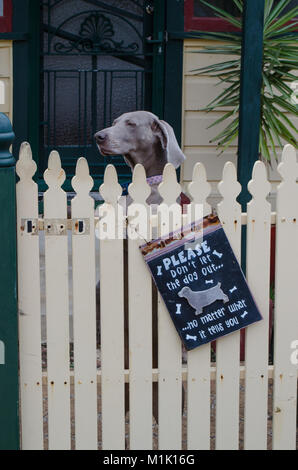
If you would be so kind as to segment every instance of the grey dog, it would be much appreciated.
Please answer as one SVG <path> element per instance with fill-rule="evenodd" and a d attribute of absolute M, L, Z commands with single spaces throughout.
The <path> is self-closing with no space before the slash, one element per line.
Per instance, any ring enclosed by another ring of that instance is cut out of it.
<path fill-rule="evenodd" d="M 123 114 L 115 120 L 112 126 L 96 133 L 94 137 L 100 152 L 103 156 L 114 155 L 123 155 L 124 159 L 132 171 L 137 163 L 142 164 L 146 172 L 147 181 L 151 188 L 151 194 L 147 200 L 147 204 L 158 204 L 162 201 L 157 189 L 166 163 L 171 163 L 177 169 L 184 161 L 185 157 L 178 144 L 173 130 L 170 125 L 153 114 L 145 111 L 137 111 Z M 128 301 L 127 282 L 128 276 L 126 271 L 124 278 L 125 286 L 125 296 L 124 300 L 125 308 L 124 316 L 125 334 L 125 368 L 129 368 L 128 317 Z M 153 363 L 154 368 L 158 368 L 157 339 L 157 295 L 155 287 L 153 293 Z M 96 289 L 96 302 L 98 337 L 99 343 L 100 329 L 100 282 Z M 158 394 L 157 383 L 153 383 L 153 411 L 154 417 L 158 422 Z M 129 408 L 129 391 L 126 383 L 125 394 L 126 412 Z M 124 242 L 124 264 L 127 270 L 127 244 Z M 127 206 L 131 201 L 128 196 Z M 184 389 L 183 391 L 183 403 L 184 405 Z"/>
<path fill-rule="evenodd" d="M 144 167 L 148 179 L 155 176 L 162 175 L 165 165 L 170 162 L 176 169 L 183 163 L 185 157 L 178 144 L 172 127 L 164 121 L 158 119 L 158 117 L 151 113 L 146 111 L 137 111 L 135 112 L 125 113 L 115 120 L 112 126 L 95 133 L 95 139 L 101 155 L 123 155 L 124 159 L 132 171 L 137 163 L 141 163 Z M 157 204 L 162 201 L 157 190 L 158 182 L 151 185 L 151 194 L 147 200 L 148 204 Z"/>

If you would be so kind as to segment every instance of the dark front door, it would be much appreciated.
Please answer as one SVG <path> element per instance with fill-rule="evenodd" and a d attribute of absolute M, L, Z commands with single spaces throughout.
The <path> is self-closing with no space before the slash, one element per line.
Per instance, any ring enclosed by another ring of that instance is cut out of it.
<path fill-rule="evenodd" d="M 114 119 L 125 112 L 143 109 L 157 111 L 152 99 L 156 94 L 154 82 L 158 84 L 157 90 L 162 90 L 163 73 L 164 35 L 162 22 L 164 17 L 162 1 L 134 0 L 46 0 L 41 3 L 41 69 L 42 73 L 40 95 L 41 111 L 39 168 L 41 173 L 46 167 L 49 152 L 54 149 L 59 151 L 63 165 L 69 179 L 73 175 L 77 158 L 84 155 L 88 160 L 92 176 L 101 181 L 106 163 L 116 164 L 120 179 L 128 180 L 130 172 L 121 157 L 104 157 L 99 154 L 93 138 L 95 132 L 112 124 Z M 157 98 L 162 103 L 162 97 L 160 93 Z M 153 69 L 155 76 L 153 82 Z"/>

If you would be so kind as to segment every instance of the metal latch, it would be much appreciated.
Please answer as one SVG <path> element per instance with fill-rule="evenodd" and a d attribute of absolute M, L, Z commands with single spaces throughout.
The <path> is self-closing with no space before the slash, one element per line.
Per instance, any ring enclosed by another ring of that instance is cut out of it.
<path fill-rule="evenodd" d="M 37 218 L 32 218 L 30 219 L 21 219 L 21 226 L 20 228 L 22 233 L 25 233 L 31 235 L 38 235 L 39 227 L 39 223 Z"/>
<path fill-rule="evenodd" d="M 86 218 L 81 218 L 83 219 L 73 219 L 72 222 L 72 231 L 73 235 L 89 235 L 90 233 L 90 219 Z"/>
<path fill-rule="evenodd" d="M 157 37 L 157 39 L 153 39 L 151 38 L 153 37 L 149 36 L 146 38 L 146 42 L 149 44 L 162 44 L 168 40 L 168 36 L 167 31 L 163 32 L 158 32 Z"/>

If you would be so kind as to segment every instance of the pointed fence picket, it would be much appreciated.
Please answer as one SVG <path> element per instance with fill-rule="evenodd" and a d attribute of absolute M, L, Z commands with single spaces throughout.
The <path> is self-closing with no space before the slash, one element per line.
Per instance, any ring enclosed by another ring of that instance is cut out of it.
<path fill-rule="evenodd" d="M 181 374 L 182 358 L 181 343 L 162 298 L 158 293 L 158 360 L 159 378 L 158 385 L 159 433 L 159 449 L 170 450 L 181 449 L 182 421 L 182 379 Z M 159 236 L 164 236 L 169 233 L 168 224 L 164 221 L 169 219 L 163 218 L 163 214 L 167 214 L 167 208 L 172 206 L 173 214 L 171 231 L 181 229 L 182 213 L 181 206 L 175 202 L 181 193 L 181 187 L 177 182 L 175 169 L 171 164 L 167 164 L 164 170 L 163 177 L 163 181 L 159 186 L 159 192 L 163 199 L 163 203 L 158 208 L 160 217 L 159 230 Z"/>
<path fill-rule="evenodd" d="M 147 449 L 152 449 L 152 322 L 152 285 L 151 276 L 148 269 L 144 269 L 144 259 L 138 247 L 151 239 L 150 220 L 150 207 L 145 203 L 150 193 L 150 188 L 147 184 L 145 170 L 141 165 L 137 165 L 134 170 L 132 183 L 128 190 L 133 202 L 128 208 L 128 291 L 129 313 L 129 366 L 130 376 L 129 387 L 130 417 L 130 449 L 134 450 Z"/>
<path fill-rule="evenodd" d="M 48 382 L 48 423 L 49 449 L 62 450 L 67 450 L 71 448 L 70 431 L 70 384 L 69 361 L 69 323 L 68 260 L 67 215 L 67 201 L 66 194 L 61 187 L 65 180 L 65 173 L 61 166 L 61 161 L 58 153 L 54 151 L 50 154 L 47 171 L 46 169 L 44 177 L 49 189 L 44 193 L 45 257 L 46 295 L 47 360 Z"/>
<path fill-rule="evenodd" d="M 119 238 L 109 239 L 103 236 L 100 240 L 100 323 L 101 339 L 102 417 L 102 444 L 103 450 L 125 449 L 125 418 L 124 375 L 124 295 L 123 262 L 123 239 Z M 116 170 L 112 165 L 108 165 L 105 172 L 104 182 L 99 191 L 106 202 L 99 208 L 99 218 L 100 232 L 105 233 L 105 229 L 118 231 L 122 234 L 123 228 L 121 221 L 121 207 L 117 204 L 122 192 L 122 188 L 118 183 Z"/>
<path fill-rule="evenodd" d="M 188 449 L 193 450 L 210 450 L 210 362 L 211 358 L 210 353 L 210 344 L 205 344 L 189 353 L 187 357 L 188 375 L 187 387 L 188 418 L 187 423 Z M 207 181 L 207 177 L 205 168 L 203 164 L 197 163 L 194 168 L 193 173 L 192 183 L 189 184 L 188 189 L 189 193 L 192 198 L 192 205 L 202 205 L 203 216 L 208 215 L 211 211 L 211 207 L 206 201 L 211 191 L 211 186 Z M 194 210 L 192 210 L 192 221 L 196 218 L 194 214 Z M 203 427 L 201 423 L 207 423 Z"/>
<path fill-rule="evenodd" d="M 27 450 L 41 450 L 43 446 L 43 424 L 42 389 L 41 342 L 40 306 L 40 276 L 38 222 L 38 188 L 36 183 L 32 180 L 37 168 L 36 164 L 33 160 L 29 143 L 23 143 L 20 150 L 20 154 L 16 169 L 20 180 L 16 185 L 17 207 L 17 232 L 18 254 L 18 292 L 19 314 L 19 341 L 20 375 L 21 423 L 22 449 Z"/>
<path fill-rule="evenodd" d="M 286 146 L 278 169 L 283 179 L 277 193 L 277 213 L 272 213 L 266 198 L 270 189 L 262 162 L 256 162 L 249 188 L 252 197 L 245 215 L 236 200 L 240 190 L 234 165 L 227 162 L 219 188 L 223 200 L 218 206 L 219 217 L 238 260 L 240 259 L 241 227 L 247 223 L 247 276 L 249 285 L 264 319 L 246 329 L 245 363 L 240 364 L 240 336 L 238 331 L 216 341 L 216 364 L 210 363 L 210 344 L 187 353 L 187 365 L 182 365 L 181 343 L 162 299 L 158 296 L 158 369 L 152 369 L 152 313 L 153 305 L 151 276 L 138 247 L 152 238 L 152 227 L 157 226 L 160 236 L 188 221 L 177 201 L 181 191 L 173 165 L 167 165 L 159 189 L 163 202 L 158 208 L 158 215 L 152 215 L 145 202 L 150 192 L 142 165 L 136 165 L 129 193 L 132 202 L 125 217 L 117 203 L 122 192 L 114 166 L 108 165 L 100 192 L 104 200 L 99 209 L 99 217 L 95 216 L 93 199 L 89 195 L 93 182 L 85 159 L 78 159 L 76 174 L 72 182 L 76 195 L 71 204 L 71 219 L 67 219 L 66 193 L 61 189 L 65 176 L 57 151 L 51 153 L 45 179 L 49 188 L 44 195 L 44 219 L 39 215 L 37 185 L 32 179 L 36 170 L 29 144 L 24 143 L 21 148 L 17 169 L 20 180 L 17 184 L 18 269 L 21 423 L 22 449 L 71 449 L 71 417 L 75 423 L 74 447 L 78 449 L 135 449 L 152 449 L 152 383 L 158 384 L 158 447 L 165 450 L 180 449 L 182 445 L 182 380 L 187 390 L 187 449 L 210 449 L 210 419 L 211 383 L 216 379 L 216 449 L 239 449 L 239 380 L 245 380 L 244 449 L 267 449 L 267 424 L 268 378 L 274 379 L 273 449 L 294 449 L 296 440 L 297 372 L 297 316 L 296 299 L 298 272 L 298 214 L 297 161 L 293 146 Z M 274 344 L 273 365 L 268 365 L 270 227 L 277 221 Z M 44 229 L 45 237 L 47 371 L 42 371 L 41 347 L 39 237 Z M 188 190 L 192 199 L 190 217 L 196 219 L 194 207 L 201 203 L 204 216 L 212 210 L 206 200 L 211 192 L 204 165 L 196 164 Z M 95 222 L 100 236 L 100 279 L 101 369 L 96 369 L 95 256 Z M 69 295 L 68 236 L 70 230 L 72 242 L 73 320 L 74 326 L 74 371 L 70 370 L 69 347 Z M 128 292 L 129 368 L 125 369 L 124 339 L 125 335 L 125 287 L 127 281 Z M 117 232 L 135 234 L 127 241 L 128 253 L 125 257 L 123 239 L 104 239 L 104 235 L 114 230 L 115 219 Z M 43 400 L 48 407 L 48 436 L 43 434 Z M 171 228 L 164 217 L 170 205 L 173 212 Z M 144 217 L 150 221 L 147 233 L 140 218 L 140 210 L 144 210 Z M 102 407 L 97 410 L 97 383 L 101 389 Z M 74 415 L 71 414 L 70 384 L 74 389 Z M 125 428 L 125 410 L 129 398 L 129 428 Z M 98 435 L 98 426 L 102 426 L 102 444 Z M 127 280 L 123 262 L 128 259 Z M 125 384 L 129 386 L 129 396 L 125 394 Z M 47 384 L 47 393 L 41 386 Z"/>
<path fill-rule="evenodd" d="M 240 332 L 239 331 L 221 338 L 216 341 L 216 449 L 228 449 L 235 450 L 239 448 L 239 390 L 240 368 Z M 233 163 L 227 162 L 224 167 L 222 180 L 218 186 L 219 192 L 223 196 L 223 200 L 218 204 L 218 215 L 238 262 L 240 262 L 241 250 L 241 207 L 236 198 L 240 192 L 241 186 L 237 180 L 237 176 L 236 169 Z"/>
<path fill-rule="evenodd" d="M 274 344 L 274 383 L 273 406 L 273 450 L 296 449 L 297 399 L 297 361 L 293 354 L 293 346 L 298 337 L 297 303 L 298 281 L 298 188 L 297 180 L 298 176 L 298 165 L 294 146 L 286 145 L 282 154 L 282 160 L 277 169 L 282 177 L 282 181 L 278 187 L 277 192 L 276 236 L 276 260 L 275 283 Z"/>
<path fill-rule="evenodd" d="M 95 270 L 95 241 L 94 218 L 94 200 L 89 194 L 93 186 L 93 181 L 89 174 L 89 169 L 86 159 L 80 158 L 77 163 L 76 174 L 72 181 L 72 185 L 77 194 L 71 202 L 72 228 L 72 261 L 73 283 L 73 320 L 74 342 L 74 366 L 75 400 L 75 441 L 77 450 L 97 450 L 98 443 L 97 428 L 97 371 L 96 342 L 96 308 L 95 287 L 96 283 Z"/>
<path fill-rule="evenodd" d="M 267 179 L 265 164 L 259 161 L 254 164 L 252 179 L 247 186 L 253 198 L 247 205 L 247 258 L 246 268 L 247 280 L 253 295 L 262 315 L 263 320 L 252 325 L 246 329 L 245 344 L 246 348 L 245 353 L 246 372 L 245 377 L 245 410 L 244 433 L 244 448 L 248 450 L 267 449 L 267 417 L 268 395 L 268 360 L 269 310 L 270 250 L 271 216 L 271 208 L 266 199 L 271 187 Z"/>

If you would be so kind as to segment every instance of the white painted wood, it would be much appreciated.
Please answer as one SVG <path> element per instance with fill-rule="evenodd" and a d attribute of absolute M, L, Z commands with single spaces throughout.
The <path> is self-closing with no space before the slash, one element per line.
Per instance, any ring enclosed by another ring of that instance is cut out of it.
<path fill-rule="evenodd" d="M 151 239 L 150 220 L 150 208 L 146 205 L 146 200 L 152 191 L 146 181 L 146 174 L 143 166 L 137 164 L 134 170 L 133 181 L 127 190 L 134 202 L 128 207 L 128 277 L 129 313 L 129 359 L 130 381 L 129 387 L 130 407 L 130 450 L 152 449 L 152 285 L 151 276 L 138 247 Z"/>
<path fill-rule="evenodd" d="M 217 366 L 216 377 L 216 449 L 226 449 L 231 450 L 238 449 L 239 444 L 238 440 L 239 430 L 239 386 L 240 364 L 240 333 L 239 331 L 221 338 L 216 341 L 216 362 Z M 237 181 L 236 168 L 231 162 L 227 162 L 224 168 L 222 181 L 218 185 L 219 192 L 224 198 L 218 205 L 218 214 L 226 234 L 229 240 L 238 262 L 240 261 L 241 247 L 241 206 L 237 203 L 236 198 L 240 192 L 241 186 Z"/>
<path fill-rule="evenodd" d="M 257 161 L 254 166 L 252 178 L 248 185 L 249 192 L 254 196 L 247 206 L 247 241 L 246 274 L 248 284 L 264 320 L 251 325 L 246 329 L 245 358 L 246 367 L 245 384 L 245 409 L 244 432 L 244 448 L 248 450 L 267 450 L 267 416 L 268 394 L 268 366 L 269 308 L 270 254 L 271 210 L 270 204 L 266 199 L 271 186 L 267 179 L 267 172 L 264 163 Z"/>
<path fill-rule="evenodd" d="M 197 76 L 192 75 L 190 76 L 185 76 L 185 111 L 198 111 L 203 109 L 230 85 L 229 83 L 220 83 L 218 79 L 216 78 Z M 220 108 L 222 111 L 226 111 L 231 110 L 230 106 L 226 105 Z M 200 93 L 197 91 L 200 90 Z"/>
<path fill-rule="evenodd" d="M 297 366 L 291 357 L 293 350 L 293 342 L 297 340 L 298 336 L 297 307 L 298 276 L 298 187 L 296 182 L 298 175 L 298 166 L 294 147 L 286 144 L 282 156 L 282 161 L 277 168 L 282 177 L 282 181 L 277 190 L 276 245 L 275 299 L 274 326 L 274 389 L 273 412 L 273 449 L 278 450 L 289 449 L 293 451 L 296 447 L 296 417 L 297 395 Z"/>
<path fill-rule="evenodd" d="M 13 41 L 8 41 L 0 40 L 0 81 L 4 87 L 4 102 L 1 98 L 2 94 L 0 90 L 0 112 L 6 113 L 12 122 L 13 119 L 13 108 L 12 104 L 13 98 L 12 93 L 13 85 L 12 87 L 13 79 Z"/>
<path fill-rule="evenodd" d="M 93 186 L 93 180 L 89 174 L 88 162 L 83 158 L 77 161 L 76 175 L 72 180 L 72 186 L 78 195 L 71 202 L 72 214 L 72 223 L 74 230 L 72 236 L 72 260 L 73 282 L 73 316 L 74 338 L 74 363 L 75 385 L 75 441 L 77 450 L 97 450 L 98 445 L 97 430 L 97 367 L 96 344 L 96 309 L 95 288 L 96 284 L 95 267 L 95 242 L 94 219 L 94 200 L 89 194 Z M 80 219 L 86 226 L 82 228 L 86 233 L 79 234 L 79 223 Z"/>
<path fill-rule="evenodd" d="M 214 149 L 214 156 L 216 157 L 219 153 L 214 142 L 211 142 L 212 138 L 219 133 L 225 129 L 227 125 L 231 123 L 234 118 L 228 118 L 224 121 L 220 122 L 216 127 L 208 127 L 218 119 L 223 116 L 224 112 L 214 111 L 209 113 L 202 111 L 197 112 L 193 111 L 187 111 L 185 117 L 184 145 L 196 147 L 203 146 L 209 147 Z M 236 137 L 232 142 L 232 145 L 237 145 Z M 209 180 L 213 179 L 212 175 L 209 175 Z"/>
<path fill-rule="evenodd" d="M 182 401 L 182 386 L 181 367 L 182 363 L 181 342 L 167 309 L 160 294 L 158 294 L 158 357 L 159 379 L 158 385 L 159 389 L 159 450 L 177 450 L 181 449 L 181 445 L 182 417 L 181 413 Z M 163 177 L 163 181 L 159 186 L 159 191 L 164 203 L 160 205 L 158 209 L 160 216 L 159 235 L 163 236 L 168 234 L 168 224 L 163 221 L 162 212 L 165 206 L 173 205 L 174 214 L 174 229 L 181 228 L 181 208 L 176 201 L 181 192 L 180 186 L 177 182 L 175 169 L 171 164 L 167 164 L 164 170 Z"/>
<path fill-rule="evenodd" d="M 209 41 L 197 39 L 187 39 L 184 43 L 185 69 L 185 75 L 192 76 L 195 74 L 194 69 L 196 69 L 217 63 L 222 62 L 226 60 L 233 60 L 238 58 L 235 56 L 220 54 L 204 53 L 200 54 L 195 52 L 203 49 L 207 45 Z M 222 44 L 219 40 L 217 43 L 220 48 L 221 43 Z M 207 79 L 204 77 L 199 77 L 203 80 Z M 214 41 L 212 41 L 212 45 L 214 45 Z"/>
<path fill-rule="evenodd" d="M 188 408 L 187 423 L 187 448 L 190 450 L 210 450 L 210 344 L 207 344 L 188 352 L 187 357 L 188 372 L 187 391 L 187 404 Z M 194 168 L 192 182 L 188 187 L 189 193 L 192 198 L 192 205 L 198 204 L 203 205 L 202 212 L 203 216 L 207 215 L 211 212 L 211 208 L 206 199 L 210 193 L 211 187 L 207 180 L 205 167 L 202 163 L 197 163 Z M 195 214 L 196 210 L 192 210 L 192 214 Z"/>
<path fill-rule="evenodd" d="M 192 175 L 194 167 L 198 161 L 204 165 L 208 176 L 208 180 L 220 181 L 221 179 L 224 166 L 227 161 L 231 161 L 233 163 L 237 166 L 237 147 L 231 147 L 220 156 L 213 150 L 215 149 L 205 146 L 200 146 L 188 147 L 184 146 L 184 152 L 186 159 L 183 165 L 183 182 L 192 180 Z"/>
<path fill-rule="evenodd" d="M 70 395 L 69 362 L 69 311 L 68 288 L 68 244 L 67 235 L 47 235 L 47 221 L 46 223 L 45 246 L 46 303 L 47 347 L 48 387 L 48 402 L 49 450 L 70 449 Z M 45 221 L 55 219 L 67 219 L 67 211 L 66 193 L 62 190 L 61 186 L 65 180 L 65 173 L 61 166 L 59 154 L 55 151 L 50 154 L 47 171 L 46 169 L 44 176 L 45 181 L 49 188 L 44 194 L 44 215 Z M 55 222 L 49 222 L 53 226 Z"/>
<path fill-rule="evenodd" d="M 21 409 L 21 438 L 23 450 L 43 450 L 43 423 L 42 390 L 41 341 L 40 306 L 40 277 L 39 254 L 39 238 L 38 233 L 26 233 L 26 228 L 22 219 L 31 219 L 33 225 L 38 226 L 38 188 L 36 183 L 32 180 L 37 168 L 36 164 L 33 160 L 30 145 L 25 142 L 21 146 L 19 159 L 16 166 L 16 170 L 20 180 L 16 186 L 17 208 L 17 236 L 18 258 L 18 292 L 19 326 L 20 391 Z"/>
<path fill-rule="evenodd" d="M 0 53 L 0 61 L 1 67 L 0 72 L 2 76 L 10 76 L 11 72 L 11 61 L 10 48 L 13 44 L 10 42 L 4 42 L 3 45 L 1 40 Z"/>
<path fill-rule="evenodd" d="M 203 205 L 203 216 L 208 215 L 212 211 L 210 204 L 206 202 L 207 199 L 210 194 L 211 190 L 211 186 L 207 180 L 207 176 L 205 166 L 201 163 L 196 163 L 193 169 L 192 182 L 188 186 L 189 193 L 192 198 L 192 202 L 195 204 L 199 204 Z"/>
<path fill-rule="evenodd" d="M 101 343 L 102 391 L 102 442 L 103 450 L 125 449 L 124 396 L 124 298 L 123 275 L 123 240 L 115 238 L 115 234 L 109 239 L 100 239 L 100 275 Z M 122 187 L 118 184 L 116 170 L 112 165 L 108 165 L 105 172 L 104 183 L 100 188 L 100 192 L 106 202 L 99 208 L 99 215 L 102 219 L 99 223 L 99 230 L 101 234 L 110 228 L 115 232 L 114 219 L 118 228 L 118 209 L 117 202 L 122 193 Z"/>
<path fill-rule="evenodd" d="M 239 422 L 239 376 L 246 378 L 245 403 L 245 449 L 266 449 L 267 377 L 274 375 L 273 449 L 294 449 L 296 442 L 297 367 L 294 350 L 297 346 L 297 317 L 296 292 L 298 288 L 298 208 L 298 165 L 293 147 L 286 146 L 279 169 L 283 179 L 278 189 L 277 214 L 272 214 L 266 198 L 270 188 L 263 163 L 256 163 L 249 189 L 253 197 L 244 216 L 236 199 L 240 189 L 234 165 L 227 162 L 219 189 L 224 199 L 218 206 L 219 216 L 238 260 L 240 259 L 241 223 L 247 224 L 247 280 L 264 319 L 248 328 L 246 334 L 246 366 L 239 367 L 239 331 L 217 341 L 217 365 L 210 368 L 210 344 L 188 353 L 188 368 L 181 368 L 181 342 L 162 299 L 158 298 L 159 346 L 159 370 L 152 370 L 151 317 L 151 277 L 137 246 L 147 237 L 129 241 L 129 287 L 130 371 L 124 371 L 123 239 L 100 240 L 102 372 L 96 372 L 95 341 L 95 281 L 93 200 L 88 196 L 92 184 L 86 160 L 80 158 L 73 184 L 78 196 L 72 201 L 73 218 L 90 219 L 90 235 L 73 235 L 74 328 L 76 449 L 97 448 L 96 382 L 102 382 L 102 408 L 103 446 L 104 450 L 125 449 L 124 382 L 130 382 L 130 449 L 152 448 L 152 380 L 159 382 L 159 449 L 171 450 L 181 449 L 181 379 L 188 379 L 188 449 L 208 449 L 210 444 L 210 379 L 216 375 L 216 449 L 237 449 Z M 38 221 L 37 187 L 32 178 L 36 170 L 29 144 L 24 143 L 16 169 L 21 181 L 17 184 L 18 276 L 20 347 L 20 376 L 22 449 L 43 449 L 42 376 L 41 365 L 39 235 L 27 234 L 21 219 L 29 219 L 36 225 Z M 70 404 L 68 274 L 67 236 L 46 234 L 46 280 L 49 440 L 49 449 L 70 449 Z M 49 188 L 44 197 L 45 221 L 39 221 L 39 227 L 47 231 L 48 219 L 66 219 L 66 196 L 61 187 L 65 179 L 58 153 L 52 152 L 45 176 Z M 270 225 L 276 219 L 277 229 L 274 346 L 274 367 L 268 366 L 269 245 Z M 113 214 L 122 191 L 114 167 L 108 166 L 101 192 L 106 202 L 100 209 L 100 235 L 113 226 Z M 181 191 L 173 166 L 167 165 L 159 190 L 166 206 L 174 203 L 176 228 L 181 226 L 181 207 L 175 202 Z M 198 163 L 195 168 L 189 190 L 193 203 L 203 203 L 205 216 L 211 209 L 206 202 L 210 189 L 204 166 Z M 144 202 L 149 190 L 146 184 L 144 169 L 137 165 L 129 192 L 135 203 Z M 159 231 L 161 235 L 167 234 L 171 228 L 161 220 Z M 116 226 L 117 231 L 124 225 L 118 212 Z M 129 217 L 134 208 L 132 204 L 129 209 Z M 152 224 L 158 218 L 151 217 Z"/>

